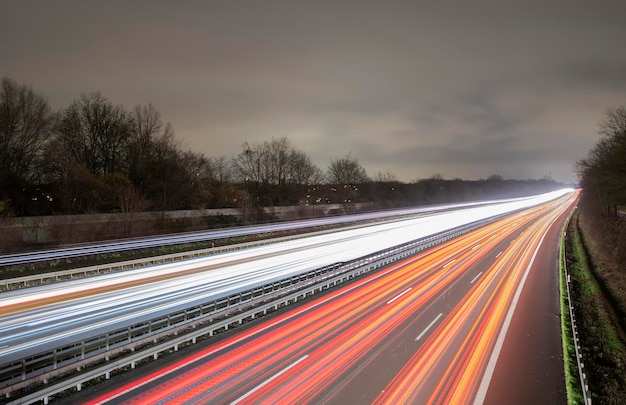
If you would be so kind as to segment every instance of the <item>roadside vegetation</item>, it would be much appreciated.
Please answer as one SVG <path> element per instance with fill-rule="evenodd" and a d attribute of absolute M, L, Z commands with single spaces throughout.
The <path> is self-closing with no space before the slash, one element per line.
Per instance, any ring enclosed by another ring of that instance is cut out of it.
<path fill-rule="evenodd" d="M 570 297 L 568 295 L 568 276 L 571 272 L 566 261 L 566 253 L 565 249 L 567 233 L 565 231 L 561 237 L 561 241 L 559 245 L 559 276 L 560 296 L 561 318 L 561 328 L 563 347 L 564 371 L 568 404 L 573 405 L 584 405 L 584 400 L 583 389 L 580 378 L 578 367 L 576 344 L 573 333 L 572 319 L 570 313 Z"/>
<path fill-rule="evenodd" d="M 593 403 L 612 404 L 626 404 L 626 348 L 624 332 L 619 321 L 620 308 L 616 307 L 611 294 L 604 286 L 607 280 L 603 278 L 603 273 L 596 265 L 590 254 L 579 225 L 579 216 L 577 212 L 570 222 L 566 240 L 567 268 L 571 277 L 572 297 L 581 346 L 582 359 L 585 365 L 584 370 L 587 376 Z M 575 374 L 568 377 L 573 385 L 580 386 L 575 356 L 569 365 L 569 370 L 574 366 Z M 575 394 L 571 403 L 582 403 L 582 399 Z M 567 333 L 571 336 L 571 331 L 563 331 Z"/>
<path fill-rule="evenodd" d="M 593 403 L 612 404 L 626 404 L 626 281 L 626 219 L 620 211 L 626 203 L 626 106 L 607 110 L 599 130 L 600 138 L 586 158 L 577 162 L 578 174 L 583 191 L 579 205 L 580 210 L 570 222 L 566 245 L 568 270 L 572 275 L 573 299 L 584 361 Z"/>
<path fill-rule="evenodd" d="M 83 93 L 63 109 L 54 111 L 44 97 L 31 88 L 4 77 L 0 82 L 0 217 L 80 214 L 235 208 L 253 212 L 259 207 L 374 202 L 383 208 L 494 197 L 499 198 L 512 192 L 517 196 L 553 190 L 555 185 L 549 178 L 542 182 L 501 182 L 502 177 L 496 174 L 479 183 L 444 180 L 439 174 L 404 186 L 390 173 L 369 174 L 352 153 L 329 157 L 328 167 L 321 168 L 314 164 L 306 152 L 298 148 L 285 136 L 260 142 L 243 142 L 240 152 L 230 156 L 209 156 L 183 146 L 171 124 L 164 122 L 155 105 L 136 105 L 131 109 L 115 104 L 99 92 Z M 504 194 L 493 196 L 493 186 Z"/>

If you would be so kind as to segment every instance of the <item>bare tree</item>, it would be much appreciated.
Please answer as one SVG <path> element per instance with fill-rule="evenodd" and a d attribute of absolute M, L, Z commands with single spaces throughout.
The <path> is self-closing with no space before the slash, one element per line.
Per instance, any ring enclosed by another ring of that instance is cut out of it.
<path fill-rule="evenodd" d="M 153 104 L 146 105 L 136 105 L 131 114 L 132 124 L 131 122 L 133 137 L 144 142 L 145 146 L 150 143 L 163 132 L 164 126 L 159 112 Z"/>
<path fill-rule="evenodd" d="M 175 158 L 181 153 L 180 143 L 175 140 L 174 132 L 171 125 L 162 123 L 160 114 L 153 104 L 143 106 L 137 105 L 133 110 L 130 117 L 131 133 L 125 151 L 125 170 L 134 185 L 144 194 L 154 193 L 155 188 L 161 189 L 162 178 L 165 174 L 156 170 L 163 161 Z M 159 186 L 155 186 L 158 182 Z"/>
<path fill-rule="evenodd" d="M 297 150 L 292 150 L 290 158 L 290 171 L 288 175 L 288 181 L 299 185 L 318 184 L 322 182 L 323 178 L 323 173 L 321 169 L 312 163 L 310 157 L 305 152 Z"/>
<path fill-rule="evenodd" d="M 382 172 L 378 172 L 377 177 L 376 175 L 375 181 L 379 183 L 398 183 L 397 177 L 393 174 L 388 171 L 384 173 Z"/>
<path fill-rule="evenodd" d="M 242 152 L 233 159 L 232 164 L 236 177 L 239 181 L 256 183 L 257 188 L 263 180 L 262 168 L 264 151 L 260 145 L 251 145 L 246 141 L 242 146 Z"/>
<path fill-rule="evenodd" d="M 303 153 L 296 151 L 287 138 L 284 137 L 256 144 L 243 143 L 242 147 L 242 151 L 237 157 L 233 159 L 233 168 L 238 179 L 244 181 L 274 186 L 279 185 L 284 185 L 295 180 L 293 176 L 297 171 L 296 165 L 304 162 L 303 157 Z"/>
<path fill-rule="evenodd" d="M 126 112 L 121 106 L 115 106 L 98 92 L 87 95 L 83 94 L 79 99 L 74 101 L 63 113 L 57 131 L 65 146 L 67 152 L 77 163 L 85 165 L 92 173 L 97 175 L 115 172 L 121 170 L 122 156 L 125 145 L 129 138 L 131 129 L 130 121 Z"/>
<path fill-rule="evenodd" d="M 131 132 L 126 151 L 126 169 L 131 180 L 140 194 L 153 201 L 153 209 L 188 208 L 204 207 L 210 194 L 206 179 L 210 174 L 210 159 L 206 158 L 203 154 L 183 149 L 179 141 L 175 139 L 173 128 L 170 124 L 163 123 L 160 114 L 152 103 L 144 106 L 136 106 L 131 113 Z"/>
<path fill-rule="evenodd" d="M 357 159 L 350 154 L 340 159 L 332 160 L 328 169 L 328 181 L 332 184 L 337 184 L 352 185 L 365 183 L 370 180 L 364 168 L 360 164 Z"/>
<path fill-rule="evenodd" d="M 149 194 L 155 202 L 157 207 L 162 210 L 171 209 L 189 209 L 193 196 L 193 184 L 195 173 L 188 170 L 190 166 L 186 159 L 185 151 L 180 147 L 180 143 L 175 139 L 173 131 L 169 125 L 166 125 L 162 135 L 158 138 L 153 146 L 154 150 L 150 163 L 148 172 L 152 174 L 149 182 L 147 183 Z"/>
<path fill-rule="evenodd" d="M 231 163 L 226 156 L 216 157 L 210 158 L 210 166 L 212 171 L 212 175 L 213 179 L 221 183 L 231 181 L 233 176 Z"/>
<path fill-rule="evenodd" d="M 624 142 L 624 138 L 626 137 L 626 106 L 622 106 L 617 108 L 611 108 L 606 111 L 605 117 L 601 123 L 599 133 L 603 136 L 618 142 Z"/>
<path fill-rule="evenodd" d="M 1 82 L 0 95 L 0 199 L 15 200 L 19 197 L 15 193 L 39 181 L 39 170 L 41 159 L 46 143 L 51 139 L 55 116 L 45 99 L 26 86 L 20 86 L 14 81 L 4 77 Z M 18 202 L 13 200 L 13 204 Z"/>
<path fill-rule="evenodd" d="M 318 183 L 322 178 L 322 171 L 311 163 L 310 159 L 305 153 L 294 148 L 287 138 L 283 137 L 255 144 L 244 143 L 240 154 L 232 160 L 233 177 L 246 184 L 250 193 L 259 201 L 270 204 L 279 203 L 297 203 L 302 190 L 300 186 L 313 183 Z"/>
<path fill-rule="evenodd" d="M 498 174 L 491 174 L 487 179 L 487 181 L 494 181 L 492 182 L 498 181 L 502 181 L 504 180 L 503 176 L 502 176 Z"/>
<path fill-rule="evenodd" d="M 14 81 L 3 77 L 0 90 L 0 201 L 4 206 L 3 212 L 20 215 L 32 215 L 46 212 L 49 208 L 49 204 L 41 205 L 41 199 L 35 196 L 36 189 L 41 183 L 41 168 L 42 158 L 46 145 L 52 138 L 55 116 L 47 102 L 43 97 L 37 94 L 29 87 L 19 85 Z"/>
<path fill-rule="evenodd" d="M 267 178 L 269 183 L 273 185 L 282 185 L 286 184 L 288 176 L 291 171 L 292 163 L 292 156 L 293 148 L 290 142 L 286 137 L 284 137 L 277 139 L 273 139 L 269 142 L 264 142 L 263 148 L 266 152 L 264 157 L 266 162 Z"/>
<path fill-rule="evenodd" d="M 589 204 L 593 200 L 600 205 L 601 210 L 607 218 L 617 216 L 617 206 L 626 204 L 626 105 L 618 108 L 608 109 L 601 123 L 599 133 L 601 137 L 588 154 L 587 158 L 577 162 L 576 166 L 581 184 L 585 191 L 582 199 Z"/>

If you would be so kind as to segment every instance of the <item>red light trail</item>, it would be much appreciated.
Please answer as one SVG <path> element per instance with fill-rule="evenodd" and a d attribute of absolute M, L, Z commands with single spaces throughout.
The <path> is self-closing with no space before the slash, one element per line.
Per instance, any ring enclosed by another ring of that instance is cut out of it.
<path fill-rule="evenodd" d="M 534 254 L 547 230 L 563 212 L 570 208 L 575 196 L 571 196 L 515 214 L 398 263 L 276 316 L 270 317 L 227 338 L 186 359 L 99 397 L 88 403 L 166 404 L 243 403 L 312 403 L 339 402 L 348 398 L 360 402 L 393 403 L 469 403 L 481 398 L 489 377 L 487 370 L 525 278 Z"/>

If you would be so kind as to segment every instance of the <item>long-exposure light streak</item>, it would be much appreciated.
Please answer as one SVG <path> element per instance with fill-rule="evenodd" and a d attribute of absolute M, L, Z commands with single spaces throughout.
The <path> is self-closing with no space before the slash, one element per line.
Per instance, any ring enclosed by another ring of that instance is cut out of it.
<path fill-rule="evenodd" d="M 363 386 L 359 399 L 367 398 L 378 403 L 469 403 L 475 398 L 497 339 L 523 283 L 529 264 L 547 229 L 573 203 L 571 196 L 511 216 L 380 271 L 242 331 L 211 346 L 191 359 L 184 360 L 184 367 L 178 363 L 98 398 L 90 403 L 123 402 L 129 404 L 149 403 L 178 404 L 230 403 L 237 400 L 246 403 L 311 403 L 326 402 L 343 393 L 352 382 L 366 374 L 383 353 L 392 353 L 406 331 L 413 343 L 403 343 L 411 353 L 391 365 L 394 374 L 387 379 L 377 378 L 368 386 Z M 485 271 L 471 273 L 472 267 L 487 260 L 493 261 Z M 134 386 L 141 386 L 141 392 L 132 396 Z"/>
<path fill-rule="evenodd" d="M 5 292 L 0 298 L 0 359 L 9 367 L 31 357 L 50 353 L 71 343 L 76 343 L 157 319 L 191 308 L 198 307 L 297 276 L 359 259 L 374 253 L 394 249 L 403 244 L 418 240 L 468 224 L 511 213 L 549 201 L 572 192 L 563 190 L 538 196 L 478 205 L 442 213 L 436 213 L 363 227 L 352 228 L 334 233 L 325 234 L 196 259 L 167 263 L 136 269 Z M 450 257 L 439 265 L 456 266 L 448 262 L 461 258 Z"/>
<path fill-rule="evenodd" d="M 517 297 L 523 286 L 523 281 L 529 270 L 531 261 L 547 229 L 564 210 L 554 210 L 531 225 L 487 272 L 458 306 L 426 343 L 413 357 L 379 397 L 376 403 L 459 403 L 472 403 L 484 372 L 488 358 L 492 352 L 496 335 L 500 330 L 506 314 L 512 314 L 515 308 L 511 304 L 515 292 Z M 423 389 L 430 380 L 440 381 L 432 390 Z M 446 359 L 444 367 L 438 366 L 442 359 Z"/>

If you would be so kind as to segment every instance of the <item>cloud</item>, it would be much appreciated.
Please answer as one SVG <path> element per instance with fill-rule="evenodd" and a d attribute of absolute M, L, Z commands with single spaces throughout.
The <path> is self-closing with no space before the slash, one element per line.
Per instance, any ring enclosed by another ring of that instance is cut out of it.
<path fill-rule="evenodd" d="M 0 72 L 43 93 L 57 109 L 66 106 L 81 93 L 99 90 L 112 101 L 127 106 L 152 102 L 190 148 L 211 156 L 236 155 L 243 142 L 258 142 L 285 135 L 321 167 L 351 152 L 373 174 L 389 171 L 405 182 L 439 173 L 447 177 L 482 178 L 494 173 L 513 178 L 541 177 L 552 171 L 553 177 L 567 181 L 572 178 L 572 166 L 596 140 L 597 124 L 607 108 L 626 103 L 626 55 L 623 50 L 625 4 L 620 1 L 480 1 L 450 5 L 443 2 L 283 1 L 245 2 L 219 1 L 190 3 L 184 8 L 164 2 L 31 2 L 3 1 L 0 25 L 3 53 Z"/>

